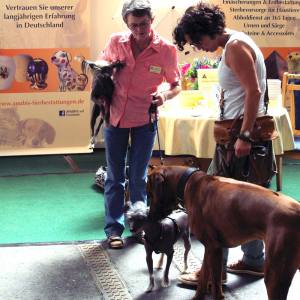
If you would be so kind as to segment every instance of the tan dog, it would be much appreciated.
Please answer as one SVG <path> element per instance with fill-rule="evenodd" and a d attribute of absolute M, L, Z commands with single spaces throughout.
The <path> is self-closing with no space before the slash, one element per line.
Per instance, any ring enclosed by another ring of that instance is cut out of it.
<path fill-rule="evenodd" d="M 292 52 L 288 54 L 287 59 L 288 68 L 288 72 L 292 74 L 299 74 L 300 72 L 300 52 Z"/>
<path fill-rule="evenodd" d="M 19 123 L 22 140 L 23 145 L 27 147 L 43 147 L 45 143 L 50 144 L 54 142 L 56 132 L 55 131 L 55 130 L 50 124 L 43 120 L 30 118 L 31 119 L 27 119 L 23 120 Z"/>
<path fill-rule="evenodd" d="M 287 298 L 289 288 L 294 275 L 300 265 L 300 204 L 293 199 L 259 186 L 223 177 L 211 176 L 201 171 L 189 172 L 191 168 L 179 166 L 161 166 L 153 169 L 148 178 L 148 190 L 151 194 L 150 213 L 154 216 L 161 216 L 162 207 L 166 212 L 178 202 L 176 195 L 178 191 L 183 190 L 184 205 L 187 210 L 191 232 L 205 245 L 205 251 L 203 263 L 200 273 L 197 291 L 194 299 L 203 299 L 208 287 L 208 281 L 212 282 L 212 293 L 213 299 L 224 299 L 221 283 L 222 263 L 222 247 L 234 247 L 256 239 L 264 240 L 266 249 L 265 274 L 264 278 L 269 299 L 283 300 Z M 177 187 L 183 183 L 183 188 Z"/>

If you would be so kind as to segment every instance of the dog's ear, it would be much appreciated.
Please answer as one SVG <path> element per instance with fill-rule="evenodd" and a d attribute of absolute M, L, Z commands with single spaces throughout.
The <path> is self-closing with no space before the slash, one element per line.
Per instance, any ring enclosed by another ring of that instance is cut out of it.
<path fill-rule="evenodd" d="M 19 121 L 19 125 L 18 123 L 19 128 L 19 132 L 22 133 L 23 129 L 24 129 L 26 124 L 26 120 L 23 120 Z"/>
<path fill-rule="evenodd" d="M 66 51 L 66 53 L 65 51 L 68 62 L 69 63 L 72 61 L 72 57 L 71 53 L 70 53 Z"/>
<path fill-rule="evenodd" d="M 164 202 L 164 197 L 166 194 L 166 187 L 164 175 L 159 172 L 152 172 L 148 177 L 147 189 L 150 199 L 150 207 L 149 216 L 154 218 L 163 212 L 160 211 L 162 207 Z"/>
<path fill-rule="evenodd" d="M 165 181 L 165 179 L 163 175 L 159 172 L 155 173 L 154 172 L 153 181 L 153 187 L 155 191 L 158 198 L 160 199 L 162 198 L 164 194 L 163 193 L 163 189 Z"/>
<path fill-rule="evenodd" d="M 45 122 L 44 123 L 41 129 L 41 133 L 43 137 L 45 137 L 47 144 L 52 144 L 54 141 L 56 133 L 54 128 L 49 124 Z"/>

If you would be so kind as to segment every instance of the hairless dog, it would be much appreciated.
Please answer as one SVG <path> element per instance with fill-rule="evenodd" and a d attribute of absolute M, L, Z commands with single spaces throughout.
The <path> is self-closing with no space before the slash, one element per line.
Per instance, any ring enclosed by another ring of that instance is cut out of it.
<path fill-rule="evenodd" d="M 174 245 L 179 238 L 183 238 L 185 250 L 184 255 L 184 268 L 183 272 L 185 272 L 187 268 L 187 257 L 191 247 L 189 233 L 188 218 L 186 212 L 183 210 L 177 210 L 173 212 L 165 218 L 160 220 L 154 220 L 148 217 L 149 209 L 144 202 L 138 201 L 133 205 L 129 205 L 129 208 L 126 213 L 126 216 L 130 231 L 136 233 L 143 231 L 145 232 L 144 241 L 144 245 L 146 253 L 146 260 L 150 278 L 150 282 L 146 292 L 151 292 L 154 287 L 153 264 L 152 256 L 153 250 L 156 254 L 161 253 L 160 259 L 158 263 L 158 268 L 161 268 L 163 261 L 163 255 L 167 254 L 167 261 L 165 270 L 162 281 L 162 286 L 167 288 L 170 284 L 168 275 L 171 262 L 172 262 L 174 251 Z"/>

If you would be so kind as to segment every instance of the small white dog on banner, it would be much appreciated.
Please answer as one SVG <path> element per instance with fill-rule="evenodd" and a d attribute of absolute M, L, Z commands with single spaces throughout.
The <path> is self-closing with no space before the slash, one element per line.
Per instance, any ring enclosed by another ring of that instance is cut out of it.
<path fill-rule="evenodd" d="M 60 91 L 64 92 L 65 91 L 70 91 L 74 90 L 83 91 L 85 88 L 88 82 L 88 78 L 86 74 L 84 73 L 79 74 L 72 68 L 70 63 L 72 59 L 71 54 L 65 51 L 60 50 L 55 53 L 54 54 L 51 58 L 51 62 L 55 65 L 56 65 L 58 69 L 59 87 Z"/>

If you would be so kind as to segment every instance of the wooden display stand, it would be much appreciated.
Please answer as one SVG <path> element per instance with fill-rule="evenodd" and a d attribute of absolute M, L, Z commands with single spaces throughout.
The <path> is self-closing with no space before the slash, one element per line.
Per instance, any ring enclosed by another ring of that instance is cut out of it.
<path fill-rule="evenodd" d="M 292 74 L 285 72 L 283 76 L 282 85 L 282 90 L 283 106 L 286 107 L 287 111 L 289 112 L 292 128 L 294 135 L 299 135 L 300 137 L 300 130 L 296 128 L 295 106 L 295 102 L 294 91 L 300 91 L 300 84 L 288 83 L 292 79 L 296 80 L 300 80 L 300 74 Z"/>

